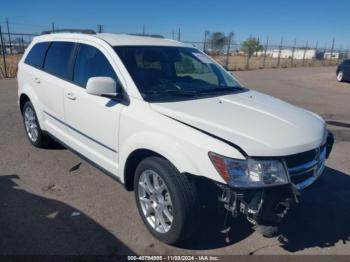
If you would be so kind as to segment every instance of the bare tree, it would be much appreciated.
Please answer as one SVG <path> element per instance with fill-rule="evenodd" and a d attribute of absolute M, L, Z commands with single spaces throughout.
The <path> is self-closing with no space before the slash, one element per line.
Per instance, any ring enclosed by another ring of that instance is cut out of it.
<path fill-rule="evenodd" d="M 227 38 L 223 32 L 213 32 L 212 34 L 211 32 L 210 38 L 211 48 L 217 52 L 221 53 L 224 47 L 227 42 Z"/>

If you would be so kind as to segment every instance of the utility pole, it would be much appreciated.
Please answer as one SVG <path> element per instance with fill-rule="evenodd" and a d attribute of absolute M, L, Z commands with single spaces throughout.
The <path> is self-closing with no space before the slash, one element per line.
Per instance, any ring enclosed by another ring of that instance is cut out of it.
<path fill-rule="evenodd" d="M 225 63 L 226 70 L 229 70 L 229 62 L 230 48 L 232 39 L 234 35 L 234 33 L 232 32 L 230 32 L 227 38 L 227 43 L 226 58 L 226 65 Z"/>
<path fill-rule="evenodd" d="M 318 40 L 316 40 L 315 48 L 315 52 L 313 58 L 313 64 L 315 64 L 316 59 L 317 61 L 318 53 Z"/>
<path fill-rule="evenodd" d="M 305 59 L 306 53 L 308 49 L 308 41 L 307 39 L 306 44 L 304 50 L 302 64 L 303 67 L 305 64 Z"/>
<path fill-rule="evenodd" d="M 98 23 L 97 28 L 98 33 L 102 33 L 103 31 L 103 27 L 105 27 L 101 24 L 99 24 Z"/>
<path fill-rule="evenodd" d="M 178 41 L 182 40 L 181 39 L 181 32 L 179 27 L 178 32 Z"/>
<path fill-rule="evenodd" d="M 25 50 L 24 45 L 24 40 L 22 35 L 21 39 L 21 43 L 22 49 L 21 50 L 23 54 Z"/>
<path fill-rule="evenodd" d="M 143 25 L 142 34 L 145 35 L 146 34 L 145 25 L 144 23 Z"/>
<path fill-rule="evenodd" d="M 175 37 L 175 33 L 173 29 L 172 31 L 172 38 L 174 41 Z"/>
<path fill-rule="evenodd" d="M 283 42 L 283 37 L 281 37 L 281 42 L 280 43 L 278 55 L 277 66 L 278 68 L 280 65 L 280 58 L 282 50 Z"/>
<path fill-rule="evenodd" d="M 2 53 L 4 68 L 5 78 L 7 78 L 7 68 L 6 64 L 5 51 L 6 48 L 4 44 L 2 32 L 1 25 L 0 23 L 0 35 L 1 45 Z"/>
<path fill-rule="evenodd" d="M 321 64 L 325 65 L 326 60 L 325 62 L 326 58 L 327 44 L 327 40 L 325 43 L 323 55 L 323 62 L 322 60 L 323 63 Z"/>
<path fill-rule="evenodd" d="M 265 68 L 266 61 L 267 51 L 268 46 L 269 42 L 269 36 L 267 36 L 265 47 L 264 52 L 263 64 L 263 68 Z"/>
<path fill-rule="evenodd" d="M 55 31 L 55 25 L 52 21 L 52 33 L 56 32 Z"/>
<path fill-rule="evenodd" d="M 8 34 L 9 44 L 10 50 L 10 54 L 12 54 L 12 48 L 11 37 L 9 27 L 9 23 L 7 17 L 6 19 L 7 28 Z"/>
<path fill-rule="evenodd" d="M 295 37 L 292 49 L 291 62 L 291 66 L 293 66 L 294 62 L 293 63 L 294 59 L 296 44 L 296 39 Z"/>
<path fill-rule="evenodd" d="M 332 59 L 334 48 L 335 40 L 333 37 L 332 43 L 330 57 L 330 59 Z"/>
<path fill-rule="evenodd" d="M 209 34 L 209 31 L 205 30 L 204 40 L 203 47 L 203 52 L 206 52 L 207 45 L 206 47 L 207 42 L 207 38 Z"/>

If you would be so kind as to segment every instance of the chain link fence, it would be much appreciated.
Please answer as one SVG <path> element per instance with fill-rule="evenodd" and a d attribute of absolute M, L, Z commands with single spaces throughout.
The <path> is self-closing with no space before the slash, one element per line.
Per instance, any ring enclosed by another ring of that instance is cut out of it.
<path fill-rule="evenodd" d="M 338 65 L 341 61 L 350 57 L 349 50 L 347 49 L 338 49 L 334 48 L 334 39 L 330 47 L 319 47 L 317 42 L 315 46 L 310 46 L 307 41 L 304 45 L 283 45 L 283 40 L 280 45 L 270 44 L 267 39 L 266 43 L 261 43 L 262 49 L 250 56 L 242 51 L 242 46 L 243 42 L 237 42 L 227 45 L 221 45 L 219 49 L 216 44 L 209 42 L 211 41 L 203 42 L 185 42 L 194 46 L 203 51 L 212 57 L 228 70 L 234 71 L 239 70 L 261 69 L 268 68 L 283 68 L 307 66 L 333 66 Z"/>
<path fill-rule="evenodd" d="M 243 42 L 232 41 L 227 44 L 222 44 L 219 46 L 209 40 L 201 42 L 187 41 L 182 41 L 194 46 L 203 51 L 212 57 L 228 70 L 234 71 L 237 70 L 244 70 L 270 68 L 282 68 L 308 66 L 334 66 L 338 64 L 343 60 L 349 58 L 349 49 L 338 49 L 334 48 L 334 39 L 331 46 L 319 47 L 317 43 L 313 46 L 309 45 L 307 41 L 304 45 L 284 45 L 282 38 L 280 44 L 270 44 L 268 40 L 264 43 L 261 43 L 262 49 L 251 56 L 249 56 L 241 50 Z M 25 50 L 32 40 L 38 34 L 22 33 L 12 33 L 9 29 L 5 32 L 0 25 L 0 38 L 1 42 L 0 49 L 1 58 L 0 65 L 0 78 L 15 77 L 18 62 Z"/>
<path fill-rule="evenodd" d="M 0 25 L 0 53 L 1 57 L 0 66 L 0 78 L 16 77 L 16 71 L 18 62 L 22 56 L 25 50 L 32 40 L 37 34 L 24 33 L 15 33 L 8 31 L 6 33 Z"/>

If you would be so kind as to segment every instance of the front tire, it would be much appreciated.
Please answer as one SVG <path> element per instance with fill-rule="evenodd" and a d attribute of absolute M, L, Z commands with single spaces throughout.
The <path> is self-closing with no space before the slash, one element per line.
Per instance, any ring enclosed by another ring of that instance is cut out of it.
<path fill-rule="evenodd" d="M 190 236 L 194 231 L 196 227 L 196 221 L 198 214 L 198 206 L 196 186 L 185 174 L 181 174 L 169 161 L 160 157 L 150 157 L 140 162 L 135 172 L 134 187 L 137 206 L 142 219 L 149 231 L 159 240 L 168 244 L 172 244 L 180 242 Z"/>
<path fill-rule="evenodd" d="M 26 135 L 28 139 L 33 146 L 41 148 L 45 147 L 49 144 L 50 140 L 48 136 L 44 134 L 40 127 L 34 108 L 31 102 L 27 101 L 24 105 L 22 110 L 24 127 L 25 127 Z"/>
<path fill-rule="evenodd" d="M 343 82 L 344 80 L 344 74 L 342 70 L 339 70 L 337 74 L 337 81 L 339 82 Z"/>

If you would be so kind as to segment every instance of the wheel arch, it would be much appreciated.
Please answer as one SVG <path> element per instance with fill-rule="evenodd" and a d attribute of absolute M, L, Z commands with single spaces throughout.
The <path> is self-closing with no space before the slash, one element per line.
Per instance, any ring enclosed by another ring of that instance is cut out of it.
<path fill-rule="evenodd" d="M 43 118 L 42 109 L 41 111 L 42 106 L 36 94 L 33 89 L 30 85 L 26 85 L 20 90 L 19 95 L 18 103 L 22 115 L 23 111 L 23 107 L 26 102 L 29 101 L 31 102 L 34 108 L 41 130 L 45 130 L 44 120 Z"/>
<path fill-rule="evenodd" d="M 129 191 L 133 190 L 134 177 L 137 166 L 141 161 L 151 156 L 157 156 L 164 159 L 168 161 L 181 173 L 199 174 L 198 169 L 194 165 L 190 158 L 186 153 L 177 151 L 169 145 L 168 150 L 162 150 L 156 147 L 148 146 L 143 147 L 133 148 L 126 156 L 125 160 L 122 160 L 121 166 L 124 167 L 120 170 L 121 172 L 122 180 L 126 189 Z"/>
<path fill-rule="evenodd" d="M 25 103 L 29 101 L 31 101 L 29 97 L 29 96 L 24 93 L 23 92 L 20 96 L 19 101 L 20 110 L 23 115 L 23 108 Z"/>
<path fill-rule="evenodd" d="M 165 157 L 156 152 L 155 151 L 143 148 L 139 148 L 141 149 L 137 149 L 130 153 L 130 154 L 126 160 L 124 168 L 124 183 L 125 187 L 128 191 L 132 191 L 133 189 L 134 179 L 134 175 L 138 164 L 143 160 L 149 157 L 153 156 L 157 156 L 166 159 Z"/>

